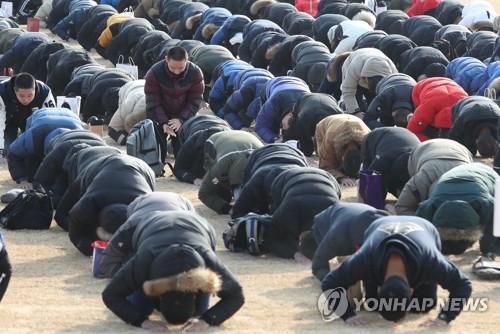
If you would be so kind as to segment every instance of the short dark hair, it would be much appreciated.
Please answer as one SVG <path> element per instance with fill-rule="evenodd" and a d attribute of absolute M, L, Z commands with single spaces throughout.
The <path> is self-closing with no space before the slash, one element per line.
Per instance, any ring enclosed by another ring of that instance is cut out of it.
<path fill-rule="evenodd" d="M 299 250 L 303 255 L 309 259 L 312 259 L 318 247 L 318 244 L 315 239 L 313 235 L 312 231 L 306 231 L 302 233 L 301 238 L 299 245 Z"/>
<path fill-rule="evenodd" d="M 343 173 L 350 178 L 358 178 L 359 176 L 359 172 L 361 164 L 361 157 L 360 150 L 356 148 L 352 148 L 345 152 L 343 161 L 342 170 L 343 168 Z"/>
<path fill-rule="evenodd" d="M 409 109 L 403 108 L 399 108 L 394 110 L 394 114 L 393 119 L 395 125 L 399 127 L 403 127 L 406 128 L 408 124 L 408 116 L 412 113 Z"/>
<path fill-rule="evenodd" d="M 15 76 L 14 87 L 15 90 L 20 89 L 28 89 L 35 88 L 35 84 L 36 80 L 31 74 L 24 72 L 22 72 Z"/>
<path fill-rule="evenodd" d="M 382 283 L 378 297 L 381 301 L 383 299 L 392 300 L 389 302 L 380 304 L 387 305 L 388 309 L 379 308 L 380 315 L 386 320 L 396 322 L 401 321 L 406 316 L 406 307 L 410 302 L 411 295 L 410 292 L 410 288 L 407 282 L 400 276 L 395 275 L 388 278 Z M 402 306 L 400 309 L 396 309 L 394 305 Z M 394 303 L 397 299 L 398 303 Z"/>
<path fill-rule="evenodd" d="M 187 50 L 180 46 L 174 46 L 168 50 L 167 57 L 167 59 L 175 61 L 179 61 L 186 60 L 188 59 L 188 55 Z"/>
<path fill-rule="evenodd" d="M 476 145 L 478 152 L 482 157 L 487 158 L 493 157 L 495 155 L 497 148 L 497 141 L 491 133 L 485 133 L 480 135 L 479 134 Z"/>

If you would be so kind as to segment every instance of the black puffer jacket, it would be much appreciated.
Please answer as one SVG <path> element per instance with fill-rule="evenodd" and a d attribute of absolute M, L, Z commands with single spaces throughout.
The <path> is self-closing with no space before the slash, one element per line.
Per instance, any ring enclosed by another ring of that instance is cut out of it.
<path fill-rule="evenodd" d="M 438 20 L 431 16 L 425 15 L 419 15 L 410 18 L 404 22 L 403 27 L 403 35 L 409 38 L 416 44 L 419 46 L 428 46 L 432 45 L 436 31 L 442 27 Z"/>
<path fill-rule="evenodd" d="M 117 109 L 118 105 L 118 90 L 126 83 L 134 80 L 134 78 L 128 73 L 120 69 L 112 68 L 108 68 L 98 72 L 96 72 L 90 80 L 90 90 L 84 101 L 81 115 L 84 122 L 86 122 L 92 116 L 97 116 L 105 119 L 108 123 L 112 116 Z"/>
<path fill-rule="evenodd" d="M 293 12 L 289 13 L 284 17 L 282 25 L 283 30 L 289 35 L 303 35 L 312 37 L 313 32 L 313 24 L 315 20 L 310 14 L 303 12 Z"/>
<path fill-rule="evenodd" d="M 287 75 L 288 71 L 293 69 L 292 64 L 292 50 L 300 43 L 307 41 L 313 41 L 313 38 L 303 35 L 296 35 L 287 37 L 278 45 L 274 45 L 273 49 L 268 50 L 267 56 L 271 58 L 268 69 L 274 76 L 282 76 Z"/>
<path fill-rule="evenodd" d="M 187 2 L 179 7 L 178 12 L 179 17 L 179 21 L 175 27 L 170 33 L 171 38 L 186 39 L 192 39 L 195 32 L 199 25 L 199 21 L 203 12 L 209 9 L 207 5 L 201 2 Z"/>
<path fill-rule="evenodd" d="M 385 77 L 377 84 L 376 91 L 376 96 L 369 106 L 363 118 L 363 120 L 371 130 L 380 127 L 387 126 L 391 127 L 395 125 L 392 113 L 395 109 L 404 108 L 412 112 L 415 108 L 412 99 L 412 94 L 413 88 L 416 84 L 416 81 L 408 75 L 401 73 L 395 73 Z"/>
<path fill-rule="evenodd" d="M 313 154 L 314 148 L 313 138 L 315 134 L 317 124 L 325 117 L 336 114 L 342 114 L 343 112 L 336 102 L 332 95 L 321 93 L 311 93 L 305 95 L 298 99 L 293 108 L 293 116 L 290 121 L 289 128 L 284 134 L 284 140 L 298 140 L 298 147 L 305 156 L 310 156 Z"/>
<path fill-rule="evenodd" d="M 89 8 L 86 12 L 86 16 L 87 20 L 78 33 L 77 39 L 79 43 L 85 50 L 90 51 L 96 45 L 98 38 L 106 27 L 106 21 L 111 15 L 118 14 L 115 8 L 109 5 L 104 5 L 100 4 Z"/>
<path fill-rule="evenodd" d="M 85 64 L 97 64 L 97 61 L 84 50 L 76 50 L 72 48 L 66 48 L 58 51 L 50 55 L 47 64 L 47 79 L 46 83 L 51 87 L 54 96 L 62 95 L 62 93 L 71 79 L 71 74 L 74 69 Z"/>
<path fill-rule="evenodd" d="M 139 223 L 141 223 L 144 217 L 154 211 L 188 211 L 195 212 L 194 206 L 189 200 L 182 196 L 172 192 L 155 191 L 138 197 L 131 203 L 127 207 L 127 220 L 113 235 L 103 252 L 99 269 L 105 276 L 111 278 L 122 266 L 133 252 L 133 237 Z"/>
<path fill-rule="evenodd" d="M 52 194 L 52 200 L 54 208 L 57 208 L 60 199 L 68 187 L 69 183 L 67 177 L 63 169 L 63 164 L 68 152 L 72 149 L 74 145 L 81 144 L 85 144 L 89 146 L 105 146 L 106 144 L 100 136 L 91 131 L 83 129 L 73 129 L 57 136 L 52 139 L 46 149 L 46 154 L 33 179 L 33 187 L 42 186 L 46 192 Z"/>
<path fill-rule="evenodd" d="M 343 21 L 344 21 L 349 19 L 343 15 L 337 14 L 323 14 L 325 15 L 318 16 L 313 24 L 313 39 L 324 44 L 325 46 L 330 47 L 331 44 L 327 35 L 330 28 L 338 24 Z"/>
<path fill-rule="evenodd" d="M 181 147 L 176 157 L 173 172 L 174 175 L 180 182 L 193 183 L 196 178 L 202 179 L 205 173 L 203 164 L 204 160 L 204 146 L 207 139 L 213 134 L 222 131 L 230 131 L 231 128 L 227 122 L 214 115 L 196 115 L 185 122 L 179 131 L 178 135 Z"/>
<path fill-rule="evenodd" d="M 82 96 L 82 98 L 87 95 L 90 87 L 89 85 L 84 85 L 84 83 L 87 79 L 91 77 L 97 72 L 104 70 L 105 68 L 104 66 L 96 63 L 91 63 L 89 64 L 85 64 L 74 69 L 71 75 L 71 80 L 66 86 L 63 92 L 63 95 L 66 96 L 71 93 L 77 96 Z"/>
<path fill-rule="evenodd" d="M 164 41 L 172 39 L 168 34 L 162 31 L 156 30 L 152 30 L 154 31 L 149 31 L 140 37 L 134 50 L 132 57 L 135 64 L 138 68 L 138 74 L 139 78 L 144 78 L 145 74 L 151 67 L 154 63 L 155 58 L 154 52 L 154 48 L 158 45 Z"/>
<path fill-rule="evenodd" d="M 273 22 L 282 27 L 283 27 L 283 21 L 286 15 L 290 13 L 296 13 L 298 12 L 297 8 L 293 5 L 289 3 L 283 2 L 274 2 L 264 8 L 263 12 L 262 19 L 266 19 Z"/>
<path fill-rule="evenodd" d="M 402 35 L 404 22 L 409 19 L 409 16 L 404 12 L 400 10 L 388 10 L 378 14 L 376 20 L 376 24 L 373 30 L 381 30 L 386 32 L 386 33 L 391 35 L 394 34 Z"/>
<path fill-rule="evenodd" d="M 213 271 L 220 277 L 222 289 L 216 293 L 220 300 L 201 315 L 200 319 L 213 326 L 220 325 L 240 309 L 244 302 L 242 287 L 226 265 L 217 257 L 214 251 L 216 240 L 215 230 L 205 219 L 195 213 L 189 212 L 174 211 L 170 212 L 154 212 L 147 215 L 140 222 L 133 239 L 133 256 L 114 276 L 102 293 L 103 301 L 110 310 L 127 323 L 139 327 L 147 317 L 127 300 L 128 296 L 138 290 L 142 290 L 145 282 L 156 279 L 174 276 L 193 268 L 176 257 L 171 255 L 176 248 L 183 247 L 188 249 L 202 259 L 205 267 Z"/>
<path fill-rule="evenodd" d="M 106 50 L 106 58 L 114 64 L 118 63 L 120 57 L 123 57 L 123 62 L 128 63 L 129 57 L 132 57 L 132 50 L 134 49 L 142 35 L 154 30 L 153 25 L 145 19 L 141 18 L 133 18 L 135 19 L 126 20 L 120 23 L 119 24 L 119 31 L 117 35 L 114 35 Z"/>
<path fill-rule="evenodd" d="M 445 77 L 446 67 L 449 63 L 448 60 L 442 52 L 432 47 L 426 46 L 419 46 L 404 52 L 401 56 L 400 61 L 402 72 L 410 76 L 415 80 L 418 81 L 420 75 L 426 75 L 427 78 L 434 77 Z"/>
<path fill-rule="evenodd" d="M 395 34 L 391 34 L 380 39 L 373 47 L 382 51 L 385 55 L 391 59 L 400 72 L 402 71 L 401 64 L 401 55 L 406 51 L 413 49 L 418 46 L 414 42 L 407 37 L 400 35 Z"/>
<path fill-rule="evenodd" d="M 405 128 L 395 127 L 382 127 L 371 131 L 364 139 L 361 148 L 361 158 L 364 170 L 374 170 L 381 173 L 384 190 L 392 194 L 396 197 L 410 178 L 407 165 L 409 156 L 414 147 L 418 145 L 420 141 L 417 136 Z"/>
<path fill-rule="evenodd" d="M 457 23 L 457 19 L 460 19 L 462 15 L 462 10 L 464 6 L 462 2 L 455 0 L 446 0 L 439 3 L 435 9 L 435 16 L 438 21 L 444 26 Z"/>
<path fill-rule="evenodd" d="M 284 33 L 280 33 L 273 31 L 266 31 L 256 36 L 254 40 L 251 44 L 252 56 L 250 63 L 253 67 L 258 68 L 267 69 L 272 58 L 271 54 L 267 53 L 270 49 L 280 45 L 280 44 L 285 38 L 290 37 Z"/>
<path fill-rule="evenodd" d="M 353 51 L 363 48 L 373 48 L 378 41 L 384 37 L 388 36 L 389 35 L 385 32 L 380 30 L 375 30 L 371 31 L 368 31 L 359 36 L 356 40 L 352 48 L 352 52 Z"/>
<path fill-rule="evenodd" d="M 448 134 L 448 138 L 456 141 L 464 145 L 471 152 L 472 156 L 476 156 L 477 151 L 476 140 L 482 127 L 489 127 L 493 138 L 497 138 L 498 129 L 497 127 L 500 116 L 500 108 L 494 100 L 481 96 L 472 96 L 463 99 L 454 104 L 451 109 L 452 117 L 452 126 Z"/>
<path fill-rule="evenodd" d="M 304 167 L 300 168 L 294 168 L 284 171 L 277 176 L 272 184 L 271 191 L 271 204 L 272 222 L 266 228 L 264 232 L 264 242 L 262 249 L 284 258 L 292 258 L 297 251 L 300 234 L 305 231 L 310 230 L 315 215 L 332 205 L 339 202 L 341 195 L 340 187 L 337 182 L 328 172 L 314 167 Z"/>
<path fill-rule="evenodd" d="M 498 35 L 493 32 L 489 31 L 478 31 L 473 33 L 468 37 L 467 42 L 467 51 L 463 56 L 469 57 L 473 57 L 482 61 L 489 60 L 493 53 L 495 48 L 495 43 L 498 37 Z"/>
<path fill-rule="evenodd" d="M 42 43 L 35 49 L 31 53 L 26 59 L 19 72 L 26 72 L 32 74 L 37 80 L 46 81 L 47 79 L 47 62 L 50 55 L 62 49 L 69 48 L 67 44 L 59 42 L 54 42 L 50 43 Z"/>
<path fill-rule="evenodd" d="M 277 175 L 278 175 L 282 172 L 292 168 L 300 168 L 304 166 L 293 164 L 289 164 L 279 163 L 277 164 L 269 164 L 261 167 L 254 173 L 241 189 L 240 195 L 234 204 L 231 216 L 232 219 L 241 217 L 251 212 L 259 214 L 270 214 L 271 194 L 271 186 Z"/>
<path fill-rule="evenodd" d="M 138 196 L 154 191 L 155 181 L 155 174 L 145 162 L 137 158 L 125 155 L 117 154 L 101 157 L 90 163 L 70 185 L 67 191 L 61 200 L 56 214 L 59 222 L 68 219 L 68 230 L 70 240 L 80 252 L 87 256 L 92 254 L 92 242 L 98 240 L 96 230 L 99 225 L 98 215 L 101 210 L 112 203 L 129 204 Z"/>
<path fill-rule="evenodd" d="M 307 83 L 311 92 L 317 92 L 326 72 L 327 64 L 331 57 L 330 51 L 323 43 L 315 41 L 306 41 L 299 44 L 292 50 L 292 66 L 293 68 L 290 74 L 303 80 Z"/>
<path fill-rule="evenodd" d="M 469 29 L 463 26 L 459 25 L 452 24 L 450 25 L 444 26 L 438 30 L 435 34 L 433 46 L 443 52 L 443 53 L 450 61 L 456 58 L 461 57 L 466 51 L 467 38 L 473 33 Z"/>
<path fill-rule="evenodd" d="M 308 166 L 307 162 L 303 154 L 297 149 L 287 144 L 281 143 L 275 143 L 266 145 L 254 150 L 246 160 L 243 170 L 243 185 L 261 168 L 268 165 L 276 165 L 287 164 L 301 166 L 305 167 Z"/>

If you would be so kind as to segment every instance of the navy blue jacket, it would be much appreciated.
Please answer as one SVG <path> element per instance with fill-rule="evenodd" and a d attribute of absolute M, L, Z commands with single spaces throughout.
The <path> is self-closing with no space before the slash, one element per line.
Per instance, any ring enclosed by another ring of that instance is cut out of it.
<path fill-rule="evenodd" d="M 321 281 L 330 272 L 329 267 L 329 261 L 338 256 L 346 256 L 354 254 L 362 245 L 365 232 L 372 222 L 381 217 L 389 216 L 388 212 L 376 209 L 369 205 L 361 203 L 336 203 L 315 216 L 311 231 L 318 246 L 312 260 L 312 273 Z"/>
<path fill-rule="evenodd" d="M 321 285 L 323 291 L 339 288 L 348 288 L 361 280 L 371 283 L 380 287 L 384 281 L 387 262 L 392 250 L 397 248 L 405 263 L 410 287 L 415 289 L 424 284 L 436 283 L 450 292 L 449 297 L 453 301 L 453 305 L 459 305 L 459 310 L 465 301 L 470 297 L 472 289 L 471 282 L 464 273 L 441 253 L 441 244 L 439 235 L 435 227 L 425 219 L 411 216 L 392 216 L 378 219 L 370 225 L 365 234 L 363 245 L 357 252 L 324 278 Z M 451 321 L 461 312 L 451 308 L 447 310 L 441 310 Z M 342 317 L 345 321 L 356 314 L 351 306 L 347 305 L 347 310 Z"/>

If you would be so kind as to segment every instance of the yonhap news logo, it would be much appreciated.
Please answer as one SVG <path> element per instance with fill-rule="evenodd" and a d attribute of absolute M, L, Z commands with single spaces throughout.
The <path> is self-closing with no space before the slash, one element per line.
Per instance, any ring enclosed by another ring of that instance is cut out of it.
<path fill-rule="evenodd" d="M 338 288 L 334 289 L 330 289 L 323 292 L 319 297 L 317 303 L 318 309 L 321 314 L 322 318 L 325 322 L 330 322 L 343 316 L 347 310 L 348 306 L 348 302 L 346 290 L 343 288 Z"/>
<path fill-rule="evenodd" d="M 436 300 L 432 298 L 411 298 L 407 300 L 403 298 L 353 298 L 351 303 L 354 311 L 383 312 L 400 311 L 420 313 L 424 312 L 432 308 L 436 308 L 440 310 L 457 312 L 461 310 L 463 312 L 487 312 L 489 299 L 485 297 L 479 298 L 453 298 L 452 300 L 439 298 Z M 343 288 L 325 290 L 319 297 L 317 302 L 318 310 L 325 322 L 330 322 L 343 316 L 347 310 L 349 303 L 346 290 Z"/>

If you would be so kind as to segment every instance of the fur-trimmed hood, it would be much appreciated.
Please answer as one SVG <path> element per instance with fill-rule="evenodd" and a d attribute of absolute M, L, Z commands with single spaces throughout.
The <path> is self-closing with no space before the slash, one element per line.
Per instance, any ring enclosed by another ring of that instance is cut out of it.
<path fill-rule="evenodd" d="M 173 276 L 147 281 L 143 283 L 143 289 L 146 295 L 156 297 L 170 291 L 174 291 L 189 292 L 193 293 L 200 292 L 213 294 L 218 292 L 221 288 L 221 279 L 215 272 L 207 268 L 195 268 Z"/>
<path fill-rule="evenodd" d="M 199 13 L 192 16 L 187 19 L 185 25 L 186 29 L 191 30 L 192 30 L 194 26 L 197 22 L 201 20 L 202 14 L 203 13 Z"/>
<path fill-rule="evenodd" d="M 474 242 L 479 240 L 483 235 L 483 230 L 482 226 L 478 225 L 471 229 L 460 229 L 456 228 L 438 227 L 437 229 L 440 235 L 441 241 L 469 241 Z"/>
<path fill-rule="evenodd" d="M 274 0 L 257 0 L 251 5 L 250 10 L 250 14 L 256 16 L 254 15 L 258 15 L 259 11 L 271 4 L 276 3 L 276 1 Z"/>
<path fill-rule="evenodd" d="M 280 47 L 281 46 L 281 42 L 278 42 L 278 43 L 271 45 L 267 48 L 267 50 L 265 54 L 265 58 L 270 61 L 271 60 L 272 60 L 274 56 Z"/>
<path fill-rule="evenodd" d="M 345 52 L 335 56 L 335 58 L 328 64 L 327 71 L 327 80 L 330 82 L 336 82 L 337 80 L 337 73 L 341 73 L 342 71 L 342 66 L 344 62 L 347 58 L 352 52 L 348 51 L 350 52 Z"/>
<path fill-rule="evenodd" d="M 216 31 L 221 27 L 219 26 L 218 26 L 213 23 L 209 23 L 205 25 L 202 30 L 202 36 L 207 39 L 214 35 Z"/>

